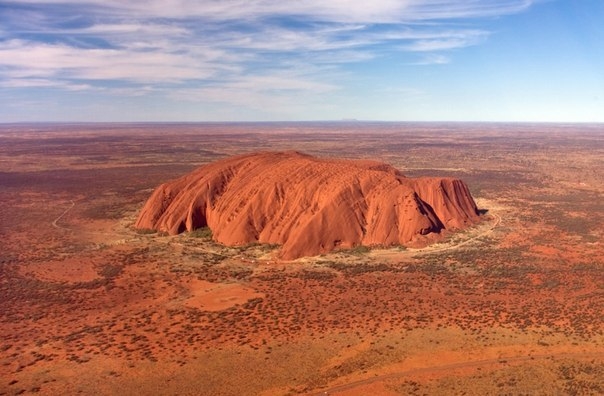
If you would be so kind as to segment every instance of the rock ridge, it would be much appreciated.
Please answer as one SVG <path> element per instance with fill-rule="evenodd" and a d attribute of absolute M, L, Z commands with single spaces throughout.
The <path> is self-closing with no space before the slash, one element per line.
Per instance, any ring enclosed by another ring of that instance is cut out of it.
<path fill-rule="evenodd" d="M 338 248 L 351 248 L 359 245 L 372 246 L 404 245 L 420 241 L 427 235 L 449 230 L 461 229 L 476 222 L 479 217 L 476 205 L 466 184 L 459 179 L 431 177 L 408 178 L 388 164 L 367 160 L 347 160 L 315 157 L 294 151 L 282 152 L 264 152 L 231 157 L 203 166 L 184 176 L 159 186 L 145 204 L 135 224 L 136 228 L 163 231 L 173 235 L 207 226 L 211 229 L 214 241 L 233 246 L 257 242 L 282 245 L 279 254 L 282 259 L 288 260 L 325 253 Z"/>

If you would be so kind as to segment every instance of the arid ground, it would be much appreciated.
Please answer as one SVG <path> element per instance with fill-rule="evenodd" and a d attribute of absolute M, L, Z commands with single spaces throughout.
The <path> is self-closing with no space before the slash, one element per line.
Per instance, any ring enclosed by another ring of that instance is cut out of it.
<path fill-rule="evenodd" d="M 242 124 L 0 125 L 0 394 L 193 394 L 216 395 L 375 394 L 394 395 L 453 394 L 594 394 L 604 394 L 604 125 L 520 124 L 409 124 L 341 123 Z M 154 188 L 201 165 L 230 155 L 265 150 L 293 150 L 319 156 L 372 159 L 390 163 L 409 176 L 454 176 L 466 181 L 483 214 L 481 223 L 466 231 L 442 236 L 439 242 L 426 248 L 356 249 L 285 262 L 274 259 L 275 246 L 225 247 L 213 242 L 208 228 L 175 236 L 137 231 L 132 227 L 141 207 Z"/>

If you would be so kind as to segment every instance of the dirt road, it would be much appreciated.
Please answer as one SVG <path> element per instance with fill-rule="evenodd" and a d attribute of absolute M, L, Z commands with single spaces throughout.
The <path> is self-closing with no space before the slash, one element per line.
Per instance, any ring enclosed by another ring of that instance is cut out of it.
<path fill-rule="evenodd" d="M 71 206 L 69 207 L 54 220 L 52 222 L 53 227 L 63 230 L 71 231 L 71 229 L 58 225 L 58 221 L 62 218 L 71 210 L 72 210 L 75 205 L 75 203 L 72 199 L 71 202 Z"/>
<path fill-rule="evenodd" d="M 335 386 L 312 393 L 312 395 L 331 395 L 350 390 L 358 387 L 392 379 L 396 379 L 416 375 L 436 374 L 449 372 L 455 370 L 481 367 L 496 364 L 507 364 L 520 363 L 530 361 L 543 360 L 557 358 L 583 359 L 588 358 L 604 358 L 604 351 L 597 351 L 595 352 L 569 353 L 562 353 L 544 354 L 516 356 L 470 361 L 452 363 L 439 366 L 424 367 L 406 370 L 398 372 L 385 374 L 362 380 L 354 381 L 346 384 Z"/>

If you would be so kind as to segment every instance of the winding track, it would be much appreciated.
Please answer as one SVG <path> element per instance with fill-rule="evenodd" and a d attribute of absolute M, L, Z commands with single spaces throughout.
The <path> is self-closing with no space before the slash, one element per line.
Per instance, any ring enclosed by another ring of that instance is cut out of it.
<path fill-rule="evenodd" d="M 369 385 L 377 382 L 400 378 L 413 375 L 430 374 L 434 374 L 458 369 L 475 368 L 487 365 L 502 363 L 518 363 L 535 360 L 542 360 L 550 358 L 599 358 L 604 356 L 604 352 L 585 352 L 583 353 L 570 353 L 548 354 L 515 356 L 453 363 L 444 365 L 427 367 L 415 368 L 392 373 L 385 374 L 362 380 L 359 380 L 325 389 L 313 394 L 318 395 L 328 395 L 335 392 L 341 392 L 353 389 L 360 386 Z M 415 255 L 420 254 L 426 254 L 456 249 L 472 242 L 491 233 L 501 222 L 501 218 L 498 214 L 493 214 L 496 220 L 490 228 L 480 234 L 454 245 L 436 249 L 423 249 L 406 251 Z M 71 205 L 56 218 L 52 222 L 53 227 L 64 230 L 71 231 L 71 229 L 57 224 L 65 215 L 75 207 L 75 202 L 70 199 Z"/>
<path fill-rule="evenodd" d="M 68 231 L 72 232 L 74 229 L 57 224 L 65 215 L 75 207 L 75 201 L 70 199 L 71 205 L 55 219 L 51 222 L 52 226 L 60 230 Z M 102 246 L 104 247 L 109 246 L 118 245 L 126 243 L 137 240 L 137 238 L 126 238 L 110 242 L 106 242 L 101 244 L 97 244 L 97 246 L 94 250 L 98 249 Z M 97 235 L 110 236 L 114 237 L 120 234 L 116 233 L 100 232 L 88 231 L 87 234 Z"/>
<path fill-rule="evenodd" d="M 71 231 L 71 229 L 69 228 L 58 225 L 58 221 L 62 218 L 71 210 L 72 210 L 75 205 L 75 202 L 72 200 L 70 200 L 71 204 L 72 205 L 68 208 L 62 213 L 53 221 L 52 220 L 52 224 L 55 228 L 63 230 Z"/>
<path fill-rule="evenodd" d="M 601 358 L 604 356 L 604 351 L 596 352 L 568 353 L 546 354 L 515 356 L 453 363 L 439 366 L 424 367 L 405 370 L 393 373 L 385 374 L 362 380 L 355 381 L 345 384 L 331 387 L 312 394 L 317 396 L 322 395 L 328 395 L 332 393 L 350 390 L 360 386 L 369 385 L 378 382 L 415 375 L 428 374 L 434 374 L 458 369 L 477 368 L 482 366 L 494 364 L 519 363 L 528 361 L 541 360 L 556 358 Z"/>
<path fill-rule="evenodd" d="M 478 239 L 486 236 L 492 233 L 497 226 L 503 221 L 500 215 L 494 213 L 491 215 L 495 218 L 495 222 L 486 230 L 477 235 L 452 245 L 446 245 L 442 247 L 434 247 L 434 245 L 422 248 L 415 249 L 411 248 L 399 251 L 393 251 L 392 249 L 382 250 L 373 250 L 369 254 L 379 258 L 390 257 L 398 257 L 405 256 L 405 257 L 426 255 L 436 253 L 457 249 L 470 243 Z"/>
<path fill-rule="evenodd" d="M 415 254 L 423 254 L 434 253 L 456 249 L 468 244 L 478 239 L 488 235 L 500 224 L 502 220 L 500 216 L 496 214 L 491 215 L 495 217 L 495 221 L 491 227 L 483 232 L 475 236 L 463 241 L 453 245 L 440 248 L 435 248 L 431 249 L 430 247 L 422 249 L 413 250 L 409 248 L 409 252 Z"/>
<path fill-rule="evenodd" d="M 379 375 L 368 379 L 354 381 L 346 384 L 331 387 L 312 394 L 319 396 L 328 395 L 332 393 L 348 391 L 358 387 L 392 379 L 396 379 L 414 375 L 429 374 L 436 374 L 459 369 L 476 368 L 487 365 L 497 364 L 516 363 L 557 358 L 600 358 L 604 357 L 604 351 L 599 351 L 595 352 L 586 352 L 564 353 L 544 354 L 513 356 L 453 363 L 437 366 L 414 368 L 397 372 Z M 435 253 L 459 248 L 491 233 L 502 221 L 501 217 L 494 213 L 495 221 L 491 227 L 480 234 L 454 245 L 435 249 L 428 248 L 399 252 L 415 255 Z"/>

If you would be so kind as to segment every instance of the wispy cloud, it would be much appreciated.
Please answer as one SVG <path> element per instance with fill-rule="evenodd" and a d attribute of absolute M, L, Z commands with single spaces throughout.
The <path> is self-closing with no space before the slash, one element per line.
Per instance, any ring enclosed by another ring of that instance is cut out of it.
<path fill-rule="evenodd" d="M 239 102 L 247 106 L 263 105 L 275 97 L 285 100 L 285 93 L 317 94 L 337 90 L 338 84 L 327 71 L 341 70 L 347 64 L 375 59 L 390 54 L 410 53 L 420 57 L 414 64 L 445 64 L 452 61 L 451 51 L 482 43 L 489 38 L 489 31 L 470 27 L 474 19 L 493 17 L 521 12 L 538 0 L 379 0 L 368 2 L 353 0 L 301 0 L 292 2 L 265 0 L 14 0 L 0 8 L 0 24 L 6 26 L 0 30 L 0 86 L 5 88 L 48 87 L 70 90 L 81 89 L 105 89 L 112 92 L 130 87 L 138 92 L 163 92 L 175 99 Z"/>
<path fill-rule="evenodd" d="M 11 40 L 0 43 L 0 62 L 6 69 L 1 73 L 7 78 L 32 78 L 34 82 L 41 77 L 80 80 L 119 80 L 142 83 L 151 82 L 175 82 L 193 79 L 204 79 L 213 75 L 218 68 L 217 64 L 208 64 L 215 59 L 215 53 L 211 53 L 204 58 L 195 58 L 187 54 L 181 54 L 176 52 L 156 51 L 130 51 L 126 49 L 88 49 L 76 48 L 63 44 L 50 44 L 19 40 Z"/>
<path fill-rule="evenodd" d="M 124 16 L 168 18 L 187 18 L 194 17 L 212 20 L 245 20 L 279 16 L 293 16 L 320 21 L 341 22 L 387 23 L 445 19 L 475 18 L 504 15 L 519 12 L 531 6 L 536 1 L 526 0 L 379 0 L 369 2 L 360 2 L 356 0 L 300 0 L 292 2 L 265 0 L 149 0 L 144 2 L 117 0 L 16 0 L 12 4 L 47 5 L 70 5 L 78 9 L 93 9 L 95 13 L 111 16 Z"/>
<path fill-rule="evenodd" d="M 411 65 L 444 65 L 450 63 L 451 61 L 450 57 L 446 55 L 440 54 L 426 54 L 422 58 L 416 61 L 409 63 Z"/>
<path fill-rule="evenodd" d="M 404 50 L 416 52 L 433 52 L 467 47 L 479 44 L 479 43 L 487 39 L 488 32 L 474 31 L 467 33 L 463 32 L 455 33 L 438 37 L 422 39 L 418 39 L 402 47 Z"/>
<path fill-rule="evenodd" d="M 87 90 L 93 88 L 87 84 L 75 84 L 63 81 L 57 80 L 53 80 L 37 78 L 15 78 L 13 79 L 8 79 L 0 81 L 0 87 L 9 88 L 18 88 L 41 87 L 47 87 L 65 89 L 70 91 L 74 91 Z"/>

